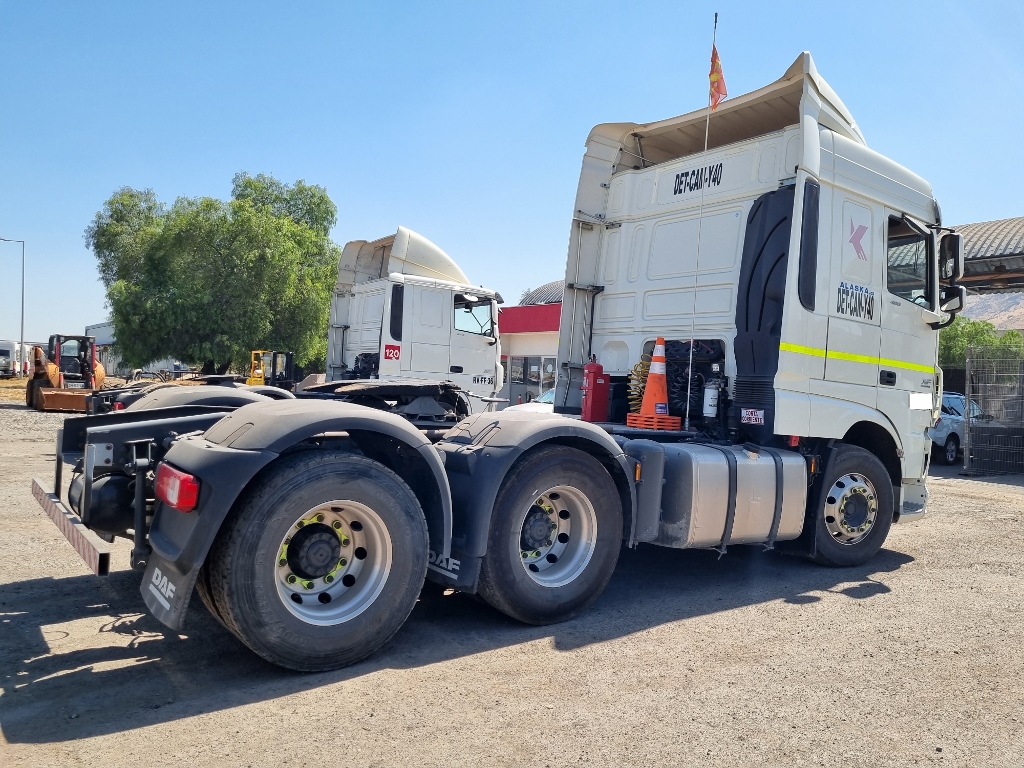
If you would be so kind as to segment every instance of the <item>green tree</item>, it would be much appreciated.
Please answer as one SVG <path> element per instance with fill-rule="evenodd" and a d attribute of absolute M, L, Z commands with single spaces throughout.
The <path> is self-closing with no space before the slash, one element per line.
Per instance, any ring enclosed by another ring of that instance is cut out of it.
<path fill-rule="evenodd" d="M 1024 338 L 1018 331 L 1012 330 L 999 335 L 994 325 L 986 321 L 974 320 L 958 315 L 952 324 L 940 331 L 939 346 L 939 365 L 943 367 L 965 367 L 967 347 L 979 346 L 998 347 L 1008 350 L 1014 350 L 1020 355 L 1024 355 Z"/>
<path fill-rule="evenodd" d="M 252 348 L 294 350 L 297 363 L 311 370 L 324 370 L 328 312 L 340 251 L 327 234 L 336 221 L 336 209 L 323 188 L 300 181 L 288 186 L 269 176 L 240 174 L 234 178 L 232 199 L 180 198 L 168 209 L 161 204 L 151 190 L 122 189 L 112 195 L 86 231 L 86 241 L 95 253 L 109 304 L 119 351 L 132 367 L 168 356 L 220 372 L 248 360 Z"/>

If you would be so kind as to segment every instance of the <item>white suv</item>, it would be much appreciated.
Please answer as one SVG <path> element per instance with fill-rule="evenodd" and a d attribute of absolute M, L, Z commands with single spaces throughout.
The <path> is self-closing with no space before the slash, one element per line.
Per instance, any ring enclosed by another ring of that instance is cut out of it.
<path fill-rule="evenodd" d="M 955 464 L 964 443 L 966 397 L 960 393 L 943 393 L 940 417 L 929 432 L 939 460 L 948 465 Z M 981 408 L 971 400 L 971 419 L 981 420 L 985 418 Z"/>

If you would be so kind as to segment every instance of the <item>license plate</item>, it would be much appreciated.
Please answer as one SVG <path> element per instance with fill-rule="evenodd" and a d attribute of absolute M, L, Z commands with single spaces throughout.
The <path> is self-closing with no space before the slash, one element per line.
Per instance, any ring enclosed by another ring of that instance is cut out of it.
<path fill-rule="evenodd" d="M 66 382 L 66 388 L 83 389 L 85 388 L 85 382 Z"/>
<path fill-rule="evenodd" d="M 741 423 L 744 423 L 758 425 L 764 425 L 765 421 L 764 422 L 765 411 L 756 409 L 741 409 Z"/>

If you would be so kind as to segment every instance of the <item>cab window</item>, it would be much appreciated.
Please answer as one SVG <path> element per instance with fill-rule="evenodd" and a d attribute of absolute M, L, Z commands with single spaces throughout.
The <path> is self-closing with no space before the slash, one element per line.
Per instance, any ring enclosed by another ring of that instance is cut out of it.
<path fill-rule="evenodd" d="M 454 306 L 454 326 L 455 330 L 486 336 L 493 336 L 493 325 L 491 304 L 489 300 L 461 294 L 456 294 Z"/>
<path fill-rule="evenodd" d="M 933 309 L 931 298 L 931 239 L 916 232 L 900 218 L 890 217 L 888 221 L 887 242 L 887 288 L 890 293 L 928 309 Z"/>

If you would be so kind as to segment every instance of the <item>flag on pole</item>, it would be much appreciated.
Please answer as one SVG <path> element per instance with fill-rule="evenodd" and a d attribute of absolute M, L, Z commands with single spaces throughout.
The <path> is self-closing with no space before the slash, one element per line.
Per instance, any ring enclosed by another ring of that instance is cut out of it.
<path fill-rule="evenodd" d="M 711 60 L 711 69 L 709 74 L 710 84 L 710 90 L 711 110 L 715 111 L 720 102 L 728 96 L 721 62 L 715 45 L 713 45 Z"/>

